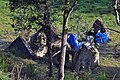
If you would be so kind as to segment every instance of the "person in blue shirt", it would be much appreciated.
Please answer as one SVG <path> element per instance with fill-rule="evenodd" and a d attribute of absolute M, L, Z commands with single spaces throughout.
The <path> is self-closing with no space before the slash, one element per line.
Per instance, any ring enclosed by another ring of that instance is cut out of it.
<path fill-rule="evenodd" d="M 76 50 L 78 50 L 80 46 L 83 46 L 81 45 L 85 42 L 78 42 L 77 37 L 76 39 L 76 35 L 72 34 L 71 33 L 67 39 L 67 41 L 70 45 L 70 46 Z"/>
<path fill-rule="evenodd" d="M 109 38 L 107 32 L 106 34 L 105 28 L 101 28 L 103 29 L 99 30 L 95 36 L 95 41 L 97 45 L 100 45 L 105 43 L 108 42 Z"/>

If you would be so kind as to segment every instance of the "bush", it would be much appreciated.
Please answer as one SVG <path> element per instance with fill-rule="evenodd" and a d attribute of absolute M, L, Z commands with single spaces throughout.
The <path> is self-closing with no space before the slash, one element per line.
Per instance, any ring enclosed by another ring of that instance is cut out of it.
<path fill-rule="evenodd" d="M 9 80 L 9 75 L 6 73 L 2 71 L 0 71 L 0 80 Z"/>

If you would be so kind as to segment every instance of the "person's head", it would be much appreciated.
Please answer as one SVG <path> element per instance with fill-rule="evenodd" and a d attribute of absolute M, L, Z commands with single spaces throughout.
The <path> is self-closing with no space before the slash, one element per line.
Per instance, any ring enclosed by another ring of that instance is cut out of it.
<path fill-rule="evenodd" d="M 102 33 L 106 32 L 105 28 L 101 28 L 100 32 Z"/>

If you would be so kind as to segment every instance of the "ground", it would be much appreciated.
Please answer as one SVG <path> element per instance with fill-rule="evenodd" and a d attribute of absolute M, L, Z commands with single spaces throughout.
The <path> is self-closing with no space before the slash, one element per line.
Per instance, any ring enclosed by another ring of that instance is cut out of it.
<path fill-rule="evenodd" d="M 70 71 L 72 70 L 66 69 L 65 72 L 65 80 L 77 80 L 75 79 L 82 80 L 97 80 L 95 79 L 100 80 L 100 79 L 103 80 L 109 80 L 113 79 L 114 80 L 113 78 L 115 78 L 115 80 L 120 80 L 120 59 L 119 55 L 111 53 L 101 53 L 100 56 L 100 63 L 99 67 L 94 70 L 93 72 L 89 72 L 78 74 L 75 72 Z M 6 60 L 5 60 L 8 64 L 9 69 L 7 70 L 12 71 L 13 67 L 17 66 L 15 65 L 19 65 L 19 66 L 23 63 L 22 67 L 22 71 L 21 75 L 23 76 L 24 73 L 24 77 L 26 73 L 28 79 L 33 80 L 33 78 L 36 80 L 38 80 L 38 78 L 44 80 L 49 80 L 47 79 L 53 80 L 57 78 L 57 68 L 54 67 L 54 76 L 53 78 L 49 78 L 48 75 L 48 67 L 47 63 L 41 62 L 43 61 L 36 60 L 36 61 L 29 59 L 23 59 L 19 57 L 15 57 L 14 55 L 8 55 L 11 53 L 5 53 L 6 57 Z M 3 39 L 5 38 L 0 38 L 0 51 L 4 53 L 3 51 L 6 47 L 10 45 L 10 42 L 13 40 Z"/>

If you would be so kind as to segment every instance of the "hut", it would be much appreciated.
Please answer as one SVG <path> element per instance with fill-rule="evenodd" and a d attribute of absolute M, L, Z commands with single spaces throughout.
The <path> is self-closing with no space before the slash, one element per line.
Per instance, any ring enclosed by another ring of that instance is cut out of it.
<path fill-rule="evenodd" d="M 10 51 L 12 53 L 16 56 L 24 58 L 31 58 L 34 56 L 32 54 L 33 52 L 26 42 L 25 42 L 23 38 L 19 37 L 17 37 L 6 49 L 6 51 Z"/>

